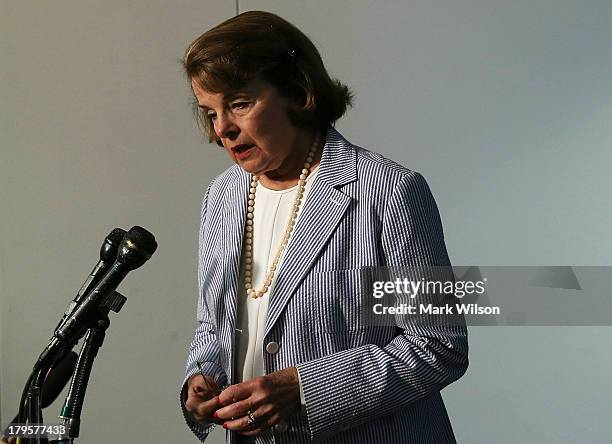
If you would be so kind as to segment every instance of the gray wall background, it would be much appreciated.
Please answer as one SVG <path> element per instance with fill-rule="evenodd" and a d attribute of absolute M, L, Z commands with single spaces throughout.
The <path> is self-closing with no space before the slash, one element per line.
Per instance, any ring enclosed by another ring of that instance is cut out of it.
<path fill-rule="evenodd" d="M 65 1 L 48 2 L 5 0 L 0 2 L 1 150 L 0 351 L 1 423 L 14 416 L 24 380 L 64 309 L 96 261 L 101 240 L 115 226 L 143 225 L 155 234 L 160 246 L 150 262 L 127 278 L 120 289 L 129 299 L 121 313 L 111 318 L 111 328 L 95 365 L 83 412 L 82 442 L 192 442 L 176 406 L 186 352 L 195 324 L 196 242 L 200 200 L 206 184 L 230 162 L 218 148 L 204 144 L 191 117 L 189 85 L 182 77 L 178 61 L 189 41 L 239 10 L 263 9 L 278 13 L 305 31 L 320 49 L 330 72 L 351 86 L 356 94 L 356 105 L 337 126 L 350 141 L 379 152 L 425 175 L 436 196 L 452 261 L 458 265 L 612 265 L 610 226 L 612 115 L 612 2 L 591 0 L 485 1 L 239 1 Z M 470 368 L 465 377 L 442 392 L 460 443 L 608 442 L 612 434 L 609 409 L 612 401 L 610 327 L 471 327 L 470 332 Z M 45 411 L 48 422 L 55 419 L 64 396 Z M 216 431 L 209 441 L 223 443 L 223 433 Z"/>

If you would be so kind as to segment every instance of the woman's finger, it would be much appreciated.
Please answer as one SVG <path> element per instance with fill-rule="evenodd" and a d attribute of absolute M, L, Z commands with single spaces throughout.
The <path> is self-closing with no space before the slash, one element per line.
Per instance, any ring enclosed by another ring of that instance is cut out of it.
<path fill-rule="evenodd" d="M 218 397 L 213 397 L 212 399 L 206 400 L 198 396 L 194 396 L 189 398 L 186 404 L 187 410 L 191 412 L 196 420 L 201 423 L 206 422 L 214 422 L 218 424 L 222 424 L 222 421 L 215 419 L 213 414 L 220 406 L 218 401 Z"/>
<path fill-rule="evenodd" d="M 276 425 L 281 422 L 281 418 L 279 414 L 276 413 L 271 416 L 265 419 L 261 420 L 256 420 L 255 424 L 246 430 L 239 431 L 238 433 L 242 435 L 249 436 L 253 436 L 263 432 L 267 429 Z"/>
<path fill-rule="evenodd" d="M 222 391 L 219 395 L 219 399 L 221 404 L 225 406 L 235 403 L 241 400 L 246 399 L 251 396 L 253 392 L 257 391 L 261 385 L 260 378 L 255 379 L 237 384 L 231 385 Z"/>
<path fill-rule="evenodd" d="M 249 411 L 245 412 L 234 420 L 226 421 L 224 424 L 224 428 L 236 431 L 245 432 L 257 432 L 248 434 L 256 434 L 280 422 L 281 417 L 275 406 L 268 404 L 250 412 L 255 422 L 249 421 Z"/>
<path fill-rule="evenodd" d="M 215 417 L 222 420 L 229 420 L 233 418 L 237 418 L 246 415 L 246 412 L 251 411 L 255 411 L 258 406 L 254 400 L 252 395 L 250 397 L 221 408 L 215 412 Z"/>
<path fill-rule="evenodd" d="M 202 392 L 211 394 L 210 397 L 214 396 L 214 394 L 218 388 L 218 386 L 212 379 L 207 377 L 206 380 L 203 375 L 195 374 L 189 381 L 189 389 L 195 393 L 200 393 Z"/>

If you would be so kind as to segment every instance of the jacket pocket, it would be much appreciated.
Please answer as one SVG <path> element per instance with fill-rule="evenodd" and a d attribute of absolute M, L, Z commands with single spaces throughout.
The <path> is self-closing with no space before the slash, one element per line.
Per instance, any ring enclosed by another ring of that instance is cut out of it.
<path fill-rule="evenodd" d="M 365 330 L 373 325 L 371 317 L 372 311 L 372 302 L 370 276 L 366 269 L 344 269 L 315 273 L 311 279 L 308 291 L 314 302 L 317 328 L 321 331 L 331 333 Z"/>

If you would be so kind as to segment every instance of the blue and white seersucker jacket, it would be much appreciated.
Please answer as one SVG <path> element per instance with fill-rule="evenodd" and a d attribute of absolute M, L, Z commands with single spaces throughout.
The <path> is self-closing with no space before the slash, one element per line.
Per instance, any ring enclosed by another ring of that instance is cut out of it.
<path fill-rule="evenodd" d="M 444 241 L 442 226 L 435 202 L 424 177 L 377 154 L 350 144 L 332 126 L 328 130 L 318 174 L 287 247 L 270 300 L 264 343 L 276 342 L 279 346 L 261 350 L 266 374 L 292 366 L 299 368 L 306 408 L 288 419 L 285 430 L 277 427 L 257 436 L 257 443 L 290 443 L 327 442 L 336 444 L 375 443 L 452 443 L 456 440 L 439 390 L 463 376 L 468 364 L 467 330 L 464 323 L 383 326 L 363 326 L 358 322 L 362 307 L 360 271 L 363 267 L 450 265 Z M 196 361 L 204 362 L 204 373 L 220 373 L 228 383 L 235 383 L 233 346 L 236 322 L 238 281 L 250 175 L 235 164 L 212 181 L 203 199 L 199 245 L 197 329 L 189 350 L 185 381 L 198 371 Z M 188 425 L 202 441 L 211 428 L 194 422 L 181 403 Z M 236 434 L 228 431 L 228 442 L 236 443 Z"/>

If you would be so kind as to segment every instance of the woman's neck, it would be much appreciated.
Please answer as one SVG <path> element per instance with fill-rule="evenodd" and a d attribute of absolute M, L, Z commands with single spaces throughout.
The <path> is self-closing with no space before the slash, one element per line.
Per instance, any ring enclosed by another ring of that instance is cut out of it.
<path fill-rule="evenodd" d="M 295 156 L 290 156 L 290 162 L 280 169 L 262 174 L 259 178 L 260 183 L 265 187 L 272 190 L 284 190 L 292 187 L 296 185 L 302 170 L 308 154 L 314 142 L 314 135 L 308 145 L 306 150 Z M 310 172 L 320 163 L 322 152 L 323 141 L 320 138 L 313 161 L 311 163 Z"/>

